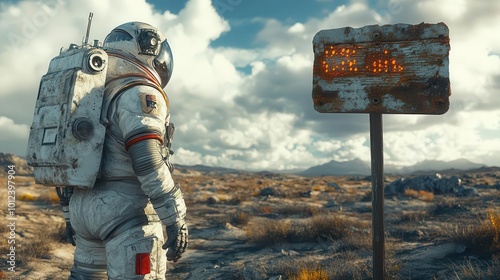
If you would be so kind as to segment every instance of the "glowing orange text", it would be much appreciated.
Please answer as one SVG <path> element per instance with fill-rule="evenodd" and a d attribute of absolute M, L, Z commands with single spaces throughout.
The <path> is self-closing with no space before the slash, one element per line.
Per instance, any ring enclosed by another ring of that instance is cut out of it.
<path fill-rule="evenodd" d="M 325 73 L 337 76 L 344 75 L 371 73 L 377 74 L 388 73 L 396 73 L 404 71 L 404 67 L 398 64 L 395 58 L 392 57 L 390 50 L 383 50 L 382 52 L 370 53 L 365 53 L 362 47 L 358 46 L 345 47 L 329 46 L 324 50 L 324 59 L 322 62 L 322 67 Z"/>

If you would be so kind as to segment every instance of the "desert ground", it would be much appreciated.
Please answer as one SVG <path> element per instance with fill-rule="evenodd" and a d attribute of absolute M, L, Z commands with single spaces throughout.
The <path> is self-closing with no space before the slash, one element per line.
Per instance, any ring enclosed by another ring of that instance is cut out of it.
<path fill-rule="evenodd" d="M 178 262 L 168 264 L 167 279 L 371 279 L 372 272 L 371 229 L 371 178 L 360 176 L 335 176 L 305 177 L 264 172 L 257 173 L 241 172 L 204 172 L 178 168 L 174 173 L 175 180 L 181 184 L 188 207 L 188 223 L 190 227 L 190 248 Z M 385 261 L 387 279 L 500 279 L 500 168 L 484 168 L 473 171 L 445 173 L 438 177 L 431 173 L 428 178 L 457 178 L 462 190 L 445 193 L 417 184 L 425 179 L 414 181 L 412 189 L 399 175 L 386 175 L 386 185 L 401 186 L 408 185 L 402 192 L 385 197 L 386 256 Z M 0 228 L 1 260 L 0 279 L 67 279 L 72 262 L 73 246 L 63 241 L 64 221 L 54 189 L 35 184 L 32 175 L 16 175 L 14 179 L 16 195 L 15 210 L 16 255 L 15 272 L 8 270 L 9 239 L 8 184 L 8 173 L 0 178 L 3 222 Z"/>

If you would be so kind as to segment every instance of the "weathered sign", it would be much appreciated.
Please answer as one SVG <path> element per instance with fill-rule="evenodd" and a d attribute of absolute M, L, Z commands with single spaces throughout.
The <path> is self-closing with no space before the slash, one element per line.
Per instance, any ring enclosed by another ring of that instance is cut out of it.
<path fill-rule="evenodd" d="M 377 113 L 400 114 L 442 114 L 448 111 L 450 90 L 449 71 L 449 29 L 444 23 L 432 24 L 421 23 L 417 25 L 401 24 L 377 26 L 373 25 L 357 28 L 349 27 L 318 31 L 313 40 L 314 55 L 313 78 L 313 90 L 312 94 L 315 110 L 324 113 Z"/>

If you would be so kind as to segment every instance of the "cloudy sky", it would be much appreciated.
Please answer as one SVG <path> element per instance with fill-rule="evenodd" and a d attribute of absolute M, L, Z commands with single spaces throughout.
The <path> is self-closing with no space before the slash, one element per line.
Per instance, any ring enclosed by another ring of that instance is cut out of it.
<path fill-rule="evenodd" d="M 81 42 L 85 32 L 89 11 L 95 13 L 90 38 L 102 40 L 113 27 L 128 21 L 144 21 L 158 27 L 167 37 L 174 53 L 175 64 L 173 77 L 166 89 L 171 101 L 172 119 L 176 126 L 174 163 L 190 165 L 199 164 L 254 170 L 272 170 L 304 168 L 334 160 L 343 161 L 355 159 L 370 160 L 369 137 L 369 116 L 365 114 L 319 114 L 312 107 L 312 38 L 319 30 L 349 26 L 354 27 L 375 24 L 407 23 L 411 24 L 444 22 L 449 26 L 451 39 L 450 72 L 452 91 L 450 111 L 443 115 L 384 115 L 384 148 L 386 164 L 410 165 L 425 160 L 450 160 L 464 158 L 474 162 L 500 166 L 500 35 L 500 0 L 353 0 L 349 1 L 329 0 L 106 0 L 75 1 L 71 0 L 46 0 L 10 1 L 0 0 L 0 89 L 0 151 L 24 156 L 40 77 L 46 73 L 50 59 L 56 55 L 61 47 Z"/>

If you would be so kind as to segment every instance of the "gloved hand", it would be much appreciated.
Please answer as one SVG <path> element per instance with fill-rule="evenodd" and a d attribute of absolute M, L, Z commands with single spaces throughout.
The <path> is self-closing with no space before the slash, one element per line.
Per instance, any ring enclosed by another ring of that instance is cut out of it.
<path fill-rule="evenodd" d="M 76 246 L 76 244 L 74 238 L 74 231 L 72 227 L 70 222 L 66 222 L 65 237 L 66 241 L 74 246 Z"/>
<path fill-rule="evenodd" d="M 166 227 L 167 237 L 167 241 L 162 247 L 163 249 L 167 249 L 167 261 L 171 261 L 176 262 L 180 259 L 182 255 L 186 250 L 188 246 L 188 229 L 187 225 L 183 220 L 173 225 Z"/>

